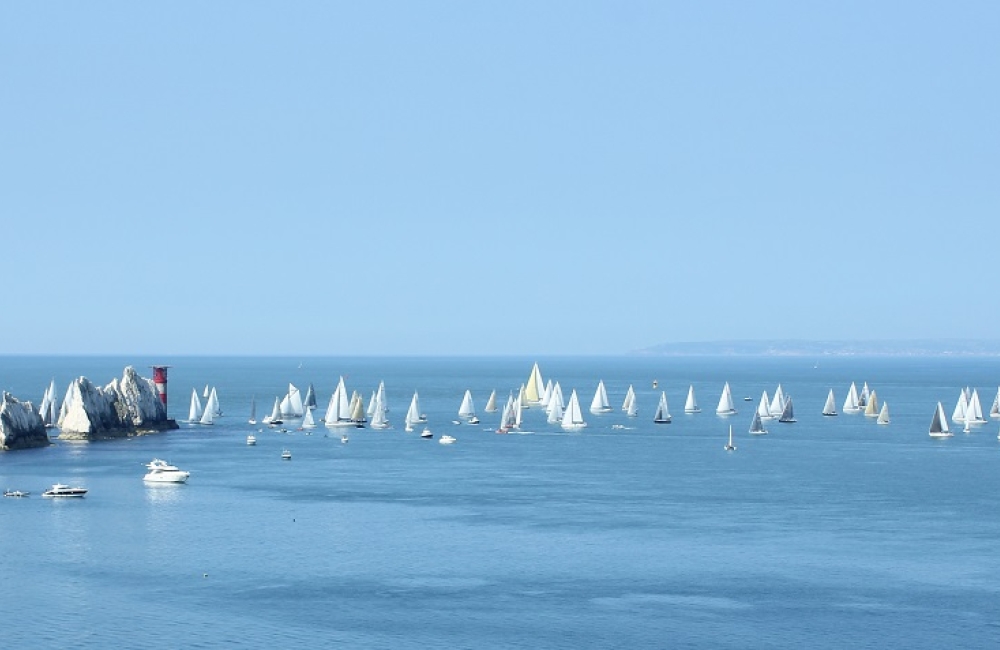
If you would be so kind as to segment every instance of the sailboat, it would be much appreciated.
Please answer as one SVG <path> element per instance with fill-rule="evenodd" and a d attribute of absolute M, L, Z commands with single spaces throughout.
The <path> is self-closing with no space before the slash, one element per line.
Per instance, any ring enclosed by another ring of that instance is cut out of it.
<path fill-rule="evenodd" d="M 986 423 L 977 389 L 973 389 L 971 395 L 966 412 L 966 421 L 971 420 L 971 424 L 981 424 Z"/>
<path fill-rule="evenodd" d="M 1000 419 L 1000 388 L 998 388 L 998 392 L 994 399 L 993 403 L 990 410 L 990 419 Z"/>
<path fill-rule="evenodd" d="M 778 417 L 784 409 L 785 401 L 785 396 L 781 384 L 779 384 L 776 389 L 773 399 L 769 407 L 769 411 L 772 417 Z"/>
<path fill-rule="evenodd" d="M 497 412 L 498 408 L 496 402 L 496 390 L 494 389 L 491 393 L 484 408 L 485 412 L 490 413 Z"/>
<path fill-rule="evenodd" d="M 418 392 L 415 391 L 411 400 L 408 410 L 404 419 L 406 431 L 413 431 L 413 426 L 418 423 L 426 421 L 426 417 L 421 414 L 420 409 Z"/>
<path fill-rule="evenodd" d="M 250 409 L 250 413 L 248 421 L 249 424 L 253 425 L 257 424 L 256 413 L 256 409 L 255 396 L 252 396 L 251 401 Z"/>
<path fill-rule="evenodd" d="M 823 416 L 837 416 L 838 414 L 836 409 L 835 404 L 834 392 L 832 388 L 829 391 L 822 413 Z"/>
<path fill-rule="evenodd" d="M 764 426 L 761 418 L 759 412 L 755 411 L 752 420 L 749 430 L 749 433 L 756 435 L 763 435 L 768 433 Z"/>
<path fill-rule="evenodd" d="M 965 417 L 968 406 L 968 395 L 966 389 L 961 389 L 959 398 L 953 411 L 952 420 L 954 422 L 964 422 Z"/>
<path fill-rule="evenodd" d="M 594 414 L 606 413 L 612 411 L 603 380 L 600 380 L 590 407 L 590 412 Z"/>
<path fill-rule="evenodd" d="M 203 413 L 203 408 L 196 389 L 192 389 L 192 394 L 189 411 L 189 416 L 187 421 L 190 423 L 199 423 Z"/>
<path fill-rule="evenodd" d="M 882 425 L 886 425 L 890 423 L 889 412 L 887 402 L 883 402 L 880 412 L 876 421 L 876 423 Z"/>
<path fill-rule="evenodd" d="M 561 421 L 561 427 L 565 430 L 578 430 L 586 427 L 587 425 L 583 418 L 577 394 L 574 388 L 572 392 Z"/>
<path fill-rule="evenodd" d="M 665 391 L 662 391 L 660 399 L 653 420 L 655 424 L 669 424 L 673 420 L 669 410 Z"/>
<path fill-rule="evenodd" d="M 733 442 L 732 426 L 730 423 L 729 430 L 729 440 L 725 447 L 725 451 L 735 451 L 736 447 Z M 759 413 L 758 416 L 759 419 Z"/>
<path fill-rule="evenodd" d="M 546 421 L 550 424 L 557 424 L 561 422 L 564 415 L 564 411 L 561 393 L 560 391 L 557 397 L 556 393 L 556 388 L 554 387 L 547 406 L 546 411 L 547 416 Z"/>
<path fill-rule="evenodd" d="M 303 399 L 302 404 L 304 409 L 315 409 L 317 406 L 317 402 L 314 388 L 312 382 L 308 386 L 305 396 Z"/>
<path fill-rule="evenodd" d="M 878 417 L 878 408 L 877 392 L 872 389 L 868 398 L 864 411 L 864 415 L 867 417 Z"/>
<path fill-rule="evenodd" d="M 271 413 L 265 420 L 269 426 L 273 426 L 284 423 L 283 422 L 280 411 L 280 397 L 275 397 L 274 405 Z"/>
<path fill-rule="evenodd" d="M 303 429 L 311 429 L 316 428 L 316 425 L 314 417 L 312 414 L 312 409 L 306 409 L 304 413 L 302 422 L 301 427 Z"/>
<path fill-rule="evenodd" d="M 518 424 L 518 416 L 517 412 L 520 408 L 519 401 L 514 398 L 513 393 L 509 393 L 508 398 L 503 408 L 499 425 L 496 432 L 502 434 L 506 434 L 513 428 L 517 428 Z"/>
<path fill-rule="evenodd" d="M 352 420 L 352 414 L 350 400 L 347 393 L 343 376 L 340 376 L 337 386 L 329 401 L 324 418 L 324 425 L 328 427 L 336 427 L 355 426 L 356 423 Z"/>
<path fill-rule="evenodd" d="M 637 405 L 637 400 L 633 391 L 626 410 L 626 417 L 637 417 L 638 412 Z M 631 385 L 630 388 L 631 391 Z"/>
<path fill-rule="evenodd" d="M 690 385 L 686 400 L 684 409 L 685 413 L 700 413 L 701 411 L 696 401 L 693 385 Z"/>
<path fill-rule="evenodd" d="M 364 428 L 365 424 L 367 420 L 363 402 L 359 394 L 356 394 L 352 400 L 353 404 L 351 407 L 351 422 L 358 428 Z"/>
<path fill-rule="evenodd" d="M 860 409 L 864 409 L 867 405 L 870 395 L 870 390 L 866 382 L 864 382 L 863 386 L 858 396 L 858 405 Z"/>
<path fill-rule="evenodd" d="M 390 427 L 390 425 L 386 417 L 386 409 L 382 397 L 382 391 L 381 389 L 376 393 L 374 409 L 370 415 L 370 427 L 374 429 L 386 429 Z"/>
<path fill-rule="evenodd" d="M 212 397 L 215 393 L 210 393 L 209 399 L 206 403 L 201 416 L 198 422 L 201 425 L 214 425 L 215 410 L 212 404 Z"/>
<path fill-rule="evenodd" d="M 736 410 L 733 401 L 729 384 L 726 381 L 717 407 L 716 414 L 726 416 L 736 414 Z"/>
<path fill-rule="evenodd" d="M 524 407 L 528 408 L 539 404 L 544 394 L 545 386 L 539 368 L 537 361 L 533 366 L 526 385 L 524 387 Z"/>
<path fill-rule="evenodd" d="M 842 408 L 844 413 L 856 413 L 860 411 L 859 401 L 856 384 L 852 382 Z"/>
<path fill-rule="evenodd" d="M 762 420 L 768 419 L 772 419 L 776 416 L 772 414 L 769 405 L 769 401 L 766 389 L 762 394 L 757 410 L 758 414 Z"/>
<path fill-rule="evenodd" d="M 793 409 L 791 396 L 787 396 L 785 399 L 785 403 L 784 408 L 777 422 L 786 423 L 792 423 L 796 422 Z"/>
<path fill-rule="evenodd" d="M 280 407 L 281 413 L 284 418 L 293 418 L 302 417 L 305 409 L 299 389 L 289 382 L 287 393 L 280 403 Z"/>
<path fill-rule="evenodd" d="M 635 394 L 634 390 L 633 385 L 630 384 L 627 390 L 625 398 L 622 407 L 622 411 L 628 412 L 631 405 L 635 398 Z"/>
<path fill-rule="evenodd" d="M 938 401 L 929 429 L 929 436 L 936 438 L 942 438 L 954 436 L 950 430 L 947 419 L 942 404 Z"/>
<path fill-rule="evenodd" d="M 476 417 L 476 413 L 471 392 L 472 391 L 466 389 L 464 396 L 458 411 L 458 416 L 467 420 L 471 420 Z"/>
<path fill-rule="evenodd" d="M 207 400 L 205 403 L 205 411 L 211 411 L 213 418 L 222 416 L 222 411 L 215 387 L 212 387 Z"/>

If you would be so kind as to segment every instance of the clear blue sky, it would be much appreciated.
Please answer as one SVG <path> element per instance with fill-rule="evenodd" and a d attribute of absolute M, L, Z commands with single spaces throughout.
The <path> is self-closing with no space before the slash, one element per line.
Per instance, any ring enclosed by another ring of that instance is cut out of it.
<path fill-rule="evenodd" d="M 1000 213 L 1000 3 L 994 2 L 452 2 L 7 2 L 0 4 L 0 276 L 5 284 L 1 353 L 298 354 L 612 354 L 669 341 L 772 338 L 995 338 L 1000 315 L 996 255 Z"/>

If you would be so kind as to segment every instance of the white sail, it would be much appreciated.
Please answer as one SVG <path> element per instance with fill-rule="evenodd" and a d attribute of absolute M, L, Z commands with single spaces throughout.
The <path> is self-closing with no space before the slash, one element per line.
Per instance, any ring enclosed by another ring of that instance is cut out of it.
<path fill-rule="evenodd" d="M 690 385 L 685 404 L 685 413 L 700 413 L 701 411 L 696 401 L 694 392 L 693 385 Z"/>
<path fill-rule="evenodd" d="M 338 380 L 338 385 L 331 397 L 324 419 L 324 424 L 329 427 L 345 426 L 349 426 L 354 424 L 351 418 L 351 407 L 343 377 L 342 375 Z"/>
<path fill-rule="evenodd" d="M 564 411 L 561 398 L 557 400 L 553 399 L 550 395 L 550 399 L 546 408 L 547 422 L 551 424 L 556 424 L 561 422 L 564 415 Z"/>
<path fill-rule="evenodd" d="M 794 413 L 791 396 L 786 396 L 784 408 L 778 421 L 782 423 L 791 423 L 796 422 L 794 415 Z"/>
<path fill-rule="evenodd" d="M 635 398 L 635 394 L 634 390 L 633 385 L 630 384 L 626 392 L 622 407 L 622 411 L 628 412 L 631 404 Z"/>
<path fill-rule="evenodd" d="M 523 407 L 528 407 L 539 404 L 541 398 L 544 393 L 544 385 L 537 361 L 533 366 L 527 383 L 524 387 L 524 402 Z"/>
<path fill-rule="evenodd" d="M 384 381 L 380 381 L 378 389 L 376 395 L 377 402 L 381 403 L 381 408 L 384 413 L 388 413 L 390 409 L 386 394 L 385 389 Z"/>
<path fill-rule="evenodd" d="M 856 384 L 852 382 L 847 395 L 842 409 L 844 413 L 856 413 L 860 411 Z"/>
<path fill-rule="evenodd" d="M 203 398 L 207 399 L 210 393 L 210 389 L 209 384 L 206 384 L 202 395 Z"/>
<path fill-rule="evenodd" d="M 964 422 L 966 411 L 968 407 L 966 391 L 963 388 L 960 392 L 960 395 L 952 415 L 952 422 Z"/>
<path fill-rule="evenodd" d="M 472 419 L 476 414 L 476 413 L 471 392 L 468 388 L 465 392 L 464 396 L 458 411 L 459 418 Z"/>
<path fill-rule="evenodd" d="M 301 425 L 303 429 L 311 429 L 316 427 L 314 416 L 312 414 L 312 409 L 305 409 L 303 416 L 302 425 Z"/>
<path fill-rule="evenodd" d="M 565 402 L 559 382 L 556 382 L 552 390 L 549 398 L 549 402 L 547 407 L 547 411 L 553 408 L 553 405 L 557 406 L 561 414 L 565 408 Z"/>
<path fill-rule="evenodd" d="M 953 435 L 950 430 L 948 423 L 942 404 L 938 401 L 929 429 L 929 435 L 932 437 L 950 437 Z"/>
<path fill-rule="evenodd" d="M 973 389 L 968 404 L 966 412 L 966 420 L 971 420 L 971 424 L 981 424 L 986 422 L 977 389 Z"/>
<path fill-rule="evenodd" d="M 759 411 L 755 411 L 752 420 L 749 430 L 749 433 L 756 435 L 762 435 L 767 434 L 767 430 L 764 428 L 761 417 Z"/>
<path fill-rule="evenodd" d="M 637 400 L 635 396 L 634 391 L 631 392 L 631 398 L 628 401 L 628 407 L 626 410 L 626 417 L 637 417 L 638 413 L 637 404 Z M 631 385 L 629 390 L 631 391 Z"/>
<path fill-rule="evenodd" d="M 569 402 L 567 404 L 561 423 L 562 428 L 568 430 L 574 430 L 583 428 L 587 426 L 583 418 L 577 394 L 573 389 Z"/>
<path fill-rule="evenodd" d="M 374 409 L 370 417 L 370 427 L 376 429 L 386 429 L 390 426 L 387 420 L 385 406 L 381 396 L 382 392 L 381 387 L 380 390 L 376 392 Z"/>
<path fill-rule="evenodd" d="M 372 390 L 366 411 L 366 414 L 370 417 L 374 415 L 376 404 L 377 390 Z"/>
<path fill-rule="evenodd" d="M 513 393 L 509 393 L 508 398 L 503 408 L 500 423 L 497 432 L 501 433 L 505 433 L 513 428 L 517 428 L 518 424 L 518 415 L 517 413 L 520 409 L 520 400 L 514 398 Z"/>
<path fill-rule="evenodd" d="M 496 402 L 496 393 L 495 388 L 491 393 L 487 401 L 485 408 L 485 412 L 492 413 L 497 411 L 498 409 Z"/>
<path fill-rule="evenodd" d="M 866 381 L 863 386 L 858 396 L 858 405 L 860 409 L 866 407 L 870 396 L 870 391 Z"/>
<path fill-rule="evenodd" d="M 248 424 L 257 424 L 256 413 L 256 406 L 255 397 L 252 395 L 250 409 L 250 414 L 248 420 Z"/>
<path fill-rule="evenodd" d="M 735 414 L 736 410 L 733 401 L 729 384 L 726 382 L 722 391 L 716 411 L 718 415 L 728 415 Z"/>
<path fill-rule="evenodd" d="M 406 425 L 410 430 L 416 424 L 421 421 L 421 416 L 418 392 L 415 391 L 411 400 L 408 410 L 404 419 Z"/>
<path fill-rule="evenodd" d="M 822 415 L 827 416 L 836 416 L 837 414 L 835 403 L 834 392 L 832 388 L 829 391 L 822 413 Z"/>
<path fill-rule="evenodd" d="M 590 407 L 590 412 L 596 414 L 609 412 L 612 410 L 605 387 L 603 380 L 600 380 Z"/>
<path fill-rule="evenodd" d="M 190 404 L 188 422 L 191 423 L 196 423 L 200 421 L 203 413 L 203 408 L 196 389 L 192 389 L 192 396 Z"/>
<path fill-rule="evenodd" d="M 781 385 L 779 384 L 776 389 L 773 399 L 769 407 L 769 411 L 774 418 L 780 415 L 784 409 L 785 399 L 784 393 Z"/>
<path fill-rule="evenodd" d="M 728 443 L 724 448 L 728 451 L 735 451 L 736 447 L 733 442 L 733 435 L 732 426 L 730 423 L 729 430 L 729 436 Z"/>
<path fill-rule="evenodd" d="M 540 399 L 539 404 L 540 406 L 547 407 L 553 388 L 553 383 L 550 378 L 546 384 L 545 389 Z"/>
<path fill-rule="evenodd" d="M 215 387 L 212 387 L 210 391 L 208 399 L 205 403 L 204 410 L 207 411 L 211 411 L 213 418 L 221 416 L 222 412 L 217 393 Z"/>
<path fill-rule="evenodd" d="M 776 416 L 772 414 L 769 405 L 769 401 L 766 389 L 762 394 L 760 401 L 757 408 L 757 413 L 761 419 L 772 419 Z"/>
<path fill-rule="evenodd" d="M 280 399 L 276 396 L 274 404 L 271 414 L 266 420 L 270 423 L 278 423 L 282 422 L 281 418 L 280 409 Z"/>
<path fill-rule="evenodd" d="M 865 417 L 878 417 L 878 407 L 877 391 L 872 390 L 869 395 L 864 412 Z"/>
<path fill-rule="evenodd" d="M 883 402 L 876 423 L 882 425 L 886 425 L 890 423 L 889 412 L 887 402 Z"/>
<path fill-rule="evenodd" d="M 1000 388 L 998 388 L 998 392 L 994 399 L 993 403 L 990 410 L 990 418 L 995 419 L 1000 419 Z"/>
<path fill-rule="evenodd" d="M 663 424 L 671 422 L 672 417 L 669 411 L 665 390 L 661 395 L 654 417 L 654 423 Z"/>
<path fill-rule="evenodd" d="M 205 405 L 200 419 L 199 420 L 199 424 L 204 425 L 214 425 L 215 411 L 211 402 L 214 392 L 210 392 L 209 398 Z"/>
<path fill-rule="evenodd" d="M 287 418 L 296 417 L 301 417 L 304 412 L 304 406 L 299 389 L 289 382 L 288 388 L 288 392 L 282 400 L 280 404 L 280 409 L 283 417 Z"/>
<path fill-rule="evenodd" d="M 526 408 L 524 392 L 526 387 L 522 386 L 519 391 L 518 397 L 514 400 L 512 414 L 512 419 L 511 428 L 520 429 L 521 423 L 522 423 L 523 409 Z"/>

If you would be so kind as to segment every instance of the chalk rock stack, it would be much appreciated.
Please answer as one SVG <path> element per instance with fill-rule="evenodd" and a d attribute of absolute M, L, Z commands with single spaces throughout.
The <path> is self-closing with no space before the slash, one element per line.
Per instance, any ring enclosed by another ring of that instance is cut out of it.
<path fill-rule="evenodd" d="M 81 439 L 90 440 L 123 437 L 177 428 L 176 421 L 167 418 L 166 408 L 159 399 L 152 380 L 140 377 L 133 367 L 128 366 L 120 380 L 116 379 L 103 388 L 97 387 L 85 377 L 78 378 L 70 384 L 61 408 L 58 423 L 60 439 Z"/>
<path fill-rule="evenodd" d="M 22 449 L 46 446 L 50 444 L 41 415 L 35 409 L 31 402 L 22 402 L 7 392 L 3 392 L 0 402 L 0 449 L 8 450 L 15 449 Z"/>

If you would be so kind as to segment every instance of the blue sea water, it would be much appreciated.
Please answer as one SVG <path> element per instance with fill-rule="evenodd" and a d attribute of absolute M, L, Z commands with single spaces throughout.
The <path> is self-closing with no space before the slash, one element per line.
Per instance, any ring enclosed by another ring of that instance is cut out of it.
<path fill-rule="evenodd" d="M 491 389 L 502 398 L 526 381 L 534 358 L 205 358 L 1 357 L 0 385 L 20 398 L 37 401 L 53 376 L 61 392 L 76 375 L 104 385 L 131 363 L 149 377 L 148 364 L 170 362 L 170 415 L 185 419 L 192 389 L 216 386 L 225 415 L 212 427 L 189 426 L 157 435 L 92 443 L 57 442 L 45 449 L 0 453 L 0 486 L 32 491 L 29 499 L 0 499 L 0 571 L 6 616 L 0 631 L 0 648 L 216 647 L 475 648 L 889 648 L 996 647 L 1000 644 L 1000 446 L 997 420 L 947 440 L 931 440 L 926 431 L 937 400 L 950 415 L 961 387 L 975 386 L 988 409 L 1000 381 L 1000 360 L 978 358 L 538 358 L 544 376 L 578 391 L 585 409 L 602 378 L 616 410 L 600 417 L 586 413 L 587 429 L 566 434 L 530 409 L 521 434 L 496 435 L 497 415 L 481 411 Z M 393 430 L 351 429 L 348 445 L 324 430 L 279 432 L 246 424 L 251 395 L 261 417 L 291 381 L 303 390 L 313 382 L 322 413 L 340 375 L 367 400 L 381 379 L 386 382 Z M 868 382 L 889 405 L 893 423 L 883 427 L 861 415 L 820 416 L 829 387 L 841 403 L 850 382 Z M 795 400 L 797 423 L 768 422 L 769 435 L 751 438 L 746 430 L 762 390 L 772 393 L 779 382 Z M 402 417 L 415 389 L 433 432 L 459 438 L 450 447 L 403 432 Z M 143 465 L 157 456 L 192 472 L 186 486 L 145 486 Z M 88 487 L 85 499 L 43 500 L 40 491 L 57 481 Z M 466 388 L 474 394 L 482 426 L 452 425 Z M 727 419 L 713 414 L 723 384 L 729 381 L 740 413 Z M 674 420 L 669 426 L 651 423 L 659 391 L 666 390 Z M 637 389 L 640 415 L 630 420 L 618 408 L 630 383 Z M 683 414 L 687 385 L 694 385 L 703 413 Z M 722 450 L 732 423 L 738 451 Z M 257 432 L 257 446 L 244 444 L 250 431 Z M 283 447 L 294 453 L 290 462 L 278 458 Z"/>

